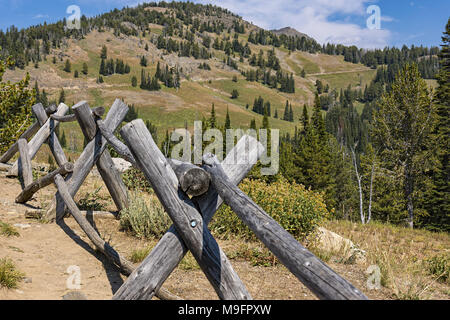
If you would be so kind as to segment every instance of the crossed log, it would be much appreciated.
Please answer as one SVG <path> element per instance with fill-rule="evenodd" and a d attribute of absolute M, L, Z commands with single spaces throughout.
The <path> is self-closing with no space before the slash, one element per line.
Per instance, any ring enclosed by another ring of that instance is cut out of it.
<path fill-rule="evenodd" d="M 79 159 L 75 162 L 72 175 L 65 179 L 69 193 L 73 199 L 76 194 L 89 173 L 96 164 L 103 179 L 117 207 L 120 210 L 126 207 L 128 202 L 125 188 L 113 164 L 109 154 L 103 155 L 107 145 L 107 141 L 102 135 L 95 124 L 96 116 L 88 106 L 86 102 L 81 102 L 72 108 L 85 136 L 89 138 L 90 142 L 86 146 Z M 118 99 L 116 99 L 106 117 L 104 124 L 111 132 L 115 131 L 124 119 L 129 109 L 127 105 Z M 61 196 L 58 191 L 43 218 L 48 221 L 60 220 L 64 217 L 66 206 Z"/>
<path fill-rule="evenodd" d="M 175 225 L 173 225 L 138 268 L 131 274 L 127 280 L 114 295 L 113 299 L 118 300 L 142 300 L 151 299 L 164 282 L 177 266 L 190 249 L 180 235 Z M 257 161 L 263 152 L 263 147 L 253 138 L 249 136 L 244 136 L 226 158 L 223 163 L 226 172 L 232 181 L 237 185 L 245 178 Z M 221 199 L 213 188 L 209 188 L 208 192 L 200 197 L 192 199 L 202 216 L 204 226 L 207 226 L 212 219 L 215 213 L 223 203 Z M 174 176 L 172 174 L 170 181 L 174 188 L 177 184 Z M 149 151 L 152 155 L 156 150 L 154 144 Z M 250 299 L 250 294 L 239 297 Z M 141 125 L 139 130 L 145 131 Z"/>
<path fill-rule="evenodd" d="M 45 110 L 41 104 L 38 104 L 32 107 L 33 111 L 36 116 L 38 125 L 34 124 L 31 128 L 36 126 L 40 126 L 39 130 L 29 142 L 28 145 L 28 154 L 31 161 L 36 155 L 42 144 L 47 141 L 58 165 L 61 166 L 68 162 L 54 130 L 59 126 L 59 122 L 52 119 L 49 119 Z M 8 177 L 14 177 L 18 176 L 19 170 L 19 161 L 16 161 L 7 174 Z M 61 102 L 55 115 L 63 116 L 69 111 L 69 107 Z M 14 150 L 14 146 L 9 149 Z M 7 152 L 7 154 L 11 154 L 11 152 Z M 1 158 L 8 158 L 4 156 Z"/>

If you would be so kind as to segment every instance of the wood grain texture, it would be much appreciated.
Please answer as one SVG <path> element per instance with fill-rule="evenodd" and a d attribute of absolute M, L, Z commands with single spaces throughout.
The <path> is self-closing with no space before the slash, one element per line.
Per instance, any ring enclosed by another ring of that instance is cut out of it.
<path fill-rule="evenodd" d="M 105 150 L 101 155 L 96 164 L 99 172 L 116 206 L 119 211 L 120 211 L 128 207 L 128 191 L 121 178 L 120 174 L 115 166 L 108 150 Z M 87 102 L 83 101 L 72 107 L 72 108 L 84 135 L 88 141 L 95 139 L 98 130 L 94 115 Z"/>
<path fill-rule="evenodd" d="M 73 164 L 68 162 L 54 171 L 43 177 L 35 181 L 26 187 L 16 198 L 16 203 L 25 203 L 31 199 L 35 193 L 41 189 L 46 187 L 54 182 L 54 178 L 58 175 L 64 176 L 69 173 L 73 171 Z"/>
<path fill-rule="evenodd" d="M 305 248 L 288 232 L 283 228 L 234 184 L 229 179 L 215 156 L 211 155 L 207 155 L 203 158 L 205 163 L 204 168 L 211 174 L 212 184 L 217 192 L 237 215 L 291 272 L 320 299 L 341 300 L 366 300 L 367 297 L 346 280 L 340 276 Z"/>
<path fill-rule="evenodd" d="M 19 139 L 18 141 L 18 145 L 20 157 L 19 156 L 18 165 L 19 175 L 23 180 L 23 184 L 24 188 L 25 188 L 30 185 L 33 181 L 32 167 L 31 160 L 29 156 L 28 144 L 26 139 Z"/>
<path fill-rule="evenodd" d="M 123 127 L 121 134 L 143 171 L 168 214 L 171 218 L 186 245 L 190 250 L 218 295 L 222 299 L 234 300 L 251 299 L 250 295 L 242 282 L 232 267 L 228 259 L 210 233 L 200 213 L 188 196 L 178 189 L 178 181 L 170 165 L 155 143 L 150 133 L 142 120 L 136 120 Z M 163 258 L 167 259 L 172 253 L 165 252 Z"/>
<path fill-rule="evenodd" d="M 51 135 L 59 124 L 59 122 L 49 119 L 45 123 L 28 143 L 30 159 L 32 160 L 44 142 L 46 142 Z M 64 116 L 68 112 L 69 108 L 66 104 L 60 104 L 56 113 L 58 115 Z M 8 177 L 17 177 L 18 173 L 18 162 L 16 161 L 13 165 L 11 169 L 8 173 Z M 60 166 L 63 164 L 59 164 Z"/>
<path fill-rule="evenodd" d="M 62 147 L 59 141 L 56 132 L 54 131 L 56 128 L 54 120 L 50 121 L 50 127 L 55 126 L 48 139 L 47 142 L 54 157 L 58 165 L 61 166 L 68 162 Z M 39 105 L 33 106 L 33 111 L 35 114 L 39 124 L 42 126 L 49 120 L 48 116 L 42 105 L 38 104 Z"/>

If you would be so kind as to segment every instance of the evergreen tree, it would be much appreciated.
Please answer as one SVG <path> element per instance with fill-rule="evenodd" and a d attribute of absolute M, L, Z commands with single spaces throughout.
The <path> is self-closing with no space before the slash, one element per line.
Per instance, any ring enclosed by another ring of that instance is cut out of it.
<path fill-rule="evenodd" d="M 105 59 L 102 59 L 101 61 L 99 73 L 101 75 L 106 75 L 106 70 Z"/>
<path fill-rule="evenodd" d="M 82 69 L 82 73 L 85 75 L 89 74 L 88 73 L 88 67 L 87 63 L 83 63 Z"/>
<path fill-rule="evenodd" d="M 231 129 L 232 128 L 231 125 L 231 121 L 228 107 L 227 106 L 227 111 L 225 123 L 225 130 Z"/>
<path fill-rule="evenodd" d="M 62 88 L 60 92 L 59 98 L 58 101 L 59 104 L 64 103 L 65 103 L 65 92 L 63 88 Z"/>
<path fill-rule="evenodd" d="M 68 73 L 71 73 L 71 64 L 69 59 L 67 59 L 65 63 L 65 66 L 63 70 Z"/>
<path fill-rule="evenodd" d="M 385 165 L 393 168 L 400 165 L 403 171 L 403 177 L 402 182 L 406 207 L 408 224 L 411 229 L 414 225 L 414 205 L 415 199 L 414 195 L 417 190 L 417 185 L 424 176 L 424 171 L 429 168 L 432 149 L 433 145 L 430 133 L 433 131 L 435 110 L 426 83 L 421 77 L 417 64 L 406 65 L 399 73 L 392 86 L 391 91 L 385 94 L 378 105 L 379 110 L 375 112 L 372 131 L 374 142 L 382 151 L 382 157 L 385 161 Z"/>
<path fill-rule="evenodd" d="M 101 52 L 100 57 L 102 60 L 106 60 L 107 58 L 107 49 L 106 45 L 103 45 Z"/>
<path fill-rule="evenodd" d="M 131 80 L 132 85 L 133 87 L 137 87 L 137 80 L 136 76 L 133 76 Z"/>
<path fill-rule="evenodd" d="M 63 148 L 66 148 L 67 144 L 66 135 L 65 137 L 65 132 L 64 130 L 60 139 L 60 143 Z"/>
<path fill-rule="evenodd" d="M 425 197 L 425 207 L 428 213 L 428 217 L 424 217 L 421 222 L 428 228 L 434 230 L 450 231 L 450 174 L 449 157 L 450 147 L 449 138 L 450 134 L 449 130 L 450 126 L 450 20 L 449 18 L 442 40 L 443 41 L 442 50 L 439 56 L 440 58 L 441 69 L 437 77 L 439 86 L 436 90 L 435 97 L 435 102 L 437 106 L 437 124 L 432 134 L 436 145 L 436 163 L 430 173 L 431 185 Z"/>
<path fill-rule="evenodd" d="M 215 110 L 215 106 L 214 103 L 212 104 L 211 115 L 209 121 L 209 126 L 212 130 L 213 129 L 217 128 L 217 122 Z"/>

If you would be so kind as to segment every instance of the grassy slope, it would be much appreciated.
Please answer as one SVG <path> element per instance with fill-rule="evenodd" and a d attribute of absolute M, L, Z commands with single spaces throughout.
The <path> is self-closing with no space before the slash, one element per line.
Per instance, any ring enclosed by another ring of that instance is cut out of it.
<path fill-rule="evenodd" d="M 212 71 L 201 71 L 196 68 L 202 60 L 189 59 L 185 60 L 175 58 L 175 63 L 189 69 L 189 77 L 182 80 L 181 90 L 164 88 L 159 92 L 150 92 L 131 87 L 131 77 L 135 76 L 140 80 L 141 67 L 139 63 L 141 55 L 146 55 L 149 61 L 148 72 L 154 73 L 158 61 L 165 65 L 169 59 L 173 66 L 173 57 L 163 56 L 149 41 L 150 37 L 160 34 L 160 28 L 153 26 L 150 34 L 145 39 L 134 37 L 117 38 L 110 32 L 93 32 L 80 41 L 69 40 L 67 46 L 54 52 L 65 56 L 53 65 L 51 56 L 41 63 L 39 70 L 30 66 L 25 69 L 31 73 L 32 84 L 37 79 L 41 88 L 45 87 L 51 99 L 57 100 L 62 86 L 66 91 L 66 103 L 71 104 L 86 99 L 92 107 L 102 105 L 108 108 L 117 97 L 130 104 L 135 104 L 139 111 L 140 117 L 157 125 L 160 132 L 184 126 L 187 120 L 188 127 L 192 129 L 194 121 L 209 117 L 212 103 L 216 105 L 216 112 L 220 123 L 224 122 L 227 108 L 229 110 L 233 127 L 247 128 L 253 118 L 262 124 L 262 116 L 251 111 L 254 99 L 260 96 L 271 102 L 272 110 L 271 126 L 280 129 L 284 132 L 293 132 L 305 103 L 311 108 L 314 99 L 315 81 L 320 79 L 337 89 L 344 88 L 351 84 L 354 88 L 361 82 L 363 86 L 373 78 L 375 72 L 363 66 L 344 62 L 343 57 L 299 52 L 290 53 L 284 48 L 275 49 L 284 70 L 294 73 L 296 81 L 296 94 L 282 93 L 255 82 L 248 82 L 237 71 L 222 67 L 223 52 L 213 50 L 215 57 L 207 63 L 212 67 Z M 131 66 L 130 74 L 104 77 L 104 85 L 96 84 L 100 63 L 99 52 L 105 43 L 108 48 L 108 58 L 121 59 Z M 74 140 L 78 151 L 82 148 L 83 138 L 75 123 L 62 125 L 63 131 Z M 279 118 L 283 116 L 286 99 L 292 104 L 296 121 L 291 123 L 272 118 L 277 110 Z M 273 48 L 269 46 L 258 46 L 250 44 L 252 51 L 257 54 L 261 49 L 266 53 Z M 72 62 L 72 73 L 63 72 L 64 63 L 67 58 Z M 235 88 L 241 93 L 238 99 L 231 99 L 231 92 Z M 83 63 L 87 63 L 89 70 L 87 76 L 81 73 Z M 240 69 L 249 69 L 248 63 L 238 63 Z M 49 72 L 53 80 L 47 85 L 45 80 Z M 306 79 L 299 77 L 303 68 L 307 73 Z M 80 79 L 74 79 L 73 74 L 75 70 L 79 71 Z M 246 41 L 249 35 L 239 35 L 241 41 Z M 144 50 L 146 42 L 151 47 L 148 52 Z M 239 78 L 237 83 L 232 81 L 233 75 Z M 248 110 L 244 107 L 250 105 Z"/>

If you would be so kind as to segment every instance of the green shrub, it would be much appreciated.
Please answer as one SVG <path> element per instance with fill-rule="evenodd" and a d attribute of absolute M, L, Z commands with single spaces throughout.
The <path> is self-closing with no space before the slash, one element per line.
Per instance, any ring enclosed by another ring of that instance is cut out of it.
<path fill-rule="evenodd" d="M 172 224 L 171 220 L 155 195 L 150 195 L 148 205 L 141 194 L 136 192 L 130 195 L 130 204 L 128 208 L 121 211 L 120 218 L 120 223 L 123 230 L 131 232 L 134 235 L 139 238 L 149 238 L 160 237 L 165 234 L 165 233 Z"/>
<path fill-rule="evenodd" d="M 23 273 L 16 270 L 16 267 L 11 259 L 7 258 L 2 258 L 4 259 L 0 259 L 0 287 L 4 287 L 10 289 L 16 289 L 18 284 L 24 276 L 24 274 Z"/>
<path fill-rule="evenodd" d="M 259 180 L 247 180 L 240 185 L 240 189 L 244 192 L 252 199 L 283 227 L 297 239 L 301 240 L 313 232 L 320 223 L 330 215 L 327 209 L 322 195 L 306 189 L 303 185 L 295 184 L 290 184 L 287 180 L 283 180 L 268 184 Z M 215 217 L 210 226 L 212 231 L 222 237 L 226 238 L 231 235 L 237 235 L 249 240 L 256 240 L 254 235 L 228 206 L 222 206 Z"/>
<path fill-rule="evenodd" d="M 91 192 L 87 192 L 78 202 L 78 207 L 80 210 L 89 211 L 101 211 L 105 209 L 106 205 L 100 202 L 99 200 L 105 200 L 107 199 L 100 197 L 99 193 L 102 187 L 98 187 L 95 191 Z"/>
<path fill-rule="evenodd" d="M 148 192 L 152 192 L 152 188 L 150 184 L 143 173 L 141 171 L 134 168 L 132 168 L 123 173 L 122 175 L 122 179 L 126 187 L 130 190 Z"/>
<path fill-rule="evenodd" d="M 430 274 L 436 276 L 438 281 L 446 283 L 447 282 L 449 282 L 450 276 L 449 278 L 450 272 L 450 255 L 448 254 L 442 254 L 433 257 L 427 260 L 426 260 L 428 271 Z"/>

